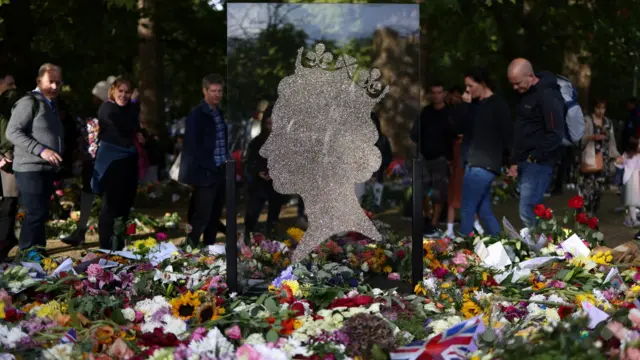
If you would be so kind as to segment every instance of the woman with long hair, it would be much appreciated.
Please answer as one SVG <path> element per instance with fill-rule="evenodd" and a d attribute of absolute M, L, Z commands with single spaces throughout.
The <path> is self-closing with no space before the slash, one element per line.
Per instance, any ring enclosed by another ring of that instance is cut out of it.
<path fill-rule="evenodd" d="M 580 167 L 580 175 L 578 181 L 578 186 L 579 194 L 584 198 L 585 208 L 588 213 L 593 216 L 599 210 L 601 195 L 606 185 L 609 174 L 614 173 L 611 167 L 620 155 L 617 148 L 613 124 L 611 120 L 605 116 L 606 110 L 606 100 L 597 99 L 595 103 L 593 114 L 585 117 L 585 126 L 584 135 L 581 142 L 582 157 Z"/>
<path fill-rule="evenodd" d="M 100 141 L 96 156 L 92 182 L 92 187 L 95 193 L 100 195 L 102 199 L 102 206 L 98 222 L 100 248 L 109 250 L 113 249 L 118 250 L 124 246 L 122 239 L 126 222 L 135 199 L 139 177 L 138 168 L 138 147 L 145 142 L 140 132 L 139 115 L 139 108 L 130 102 L 133 87 L 131 82 L 119 76 L 110 87 L 108 100 L 99 107 L 98 118 L 100 126 L 99 135 Z"/>
<path fill-rule="evenodd" d="M 501 232 L 501 228 L 491 209 L 491 186 L 494 179 L 500 173 L 503 160 L 503 150 L 511 148 L 512 134 L 512 121 L 507 103 L 501 98 L 494 94 L 492 82 L 486 69 L 475 69 L 465 74 L 465 80 L 466 90 L 474 101 L 474 112 L 469 125 L 463 137 L 464 174 L 461 207 L 461 223 L 460 232 L 466 237 L 474 231 L 474 216 L 477 212 L 480 221 L 489 235 L 496 235 Z"/>

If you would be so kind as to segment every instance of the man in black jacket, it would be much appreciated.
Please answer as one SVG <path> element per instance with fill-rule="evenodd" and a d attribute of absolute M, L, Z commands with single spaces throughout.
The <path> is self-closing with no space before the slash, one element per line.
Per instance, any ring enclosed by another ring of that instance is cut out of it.
<path fill-rule="evenodd" d="M 424 160 L 423 179 L 425 192 L 430 192 L 433 210 L 431 228 L 426 230 L 425 234 L 430 237 L 436 237 L 441 235 L 441 231 L 437 227 L 438 221 L 448 194 L 449 169 L 453 154 L 453 140 L 455 135 L 452 128 L 450 111 L 445 102 L 445 89 L 443 83 L 435 82 L 430 86 L 431 98 L 431 103 L 422 110 L 420 117 L 414 124 L 411 135 L 412 140 L 420 146 L 419 150 Z M 418 120 L 420 124 L 420 130 L 418 133 Z"/>
<path fill-rule="evenodd" d="M 512 61 L 508 69 L 508 78 L 514 90 L 521 94 L 521 99 L 516 111 L 516 120 L 514 128 L 514 147 L 511 160 L 510 176 L 520 176 L 520 216 L 525 226 L 531 228 L 535 226 L 536 221 L 533 209 L 535 205 L 542 203 L 544 194 L 552 179 L 554 165 L 561 155 L 563 137 L 565 125 L 564 104 L 556 78 L 553 74 L 546 72 L 535 74 L 531 63 L 525 59 L 519 58 Z"/>

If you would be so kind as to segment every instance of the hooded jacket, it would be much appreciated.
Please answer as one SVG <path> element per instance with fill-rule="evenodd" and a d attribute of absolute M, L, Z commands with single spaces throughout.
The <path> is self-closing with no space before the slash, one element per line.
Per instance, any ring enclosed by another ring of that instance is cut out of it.
<path fill-rule="evenodd" d="M 564 102 L 558 86 L 556 76 L 548 72 L 542 72 L 535 75 L 540 80 L 521 96 L 521 100 L 516 109 L 516 121 L 514 127 L 514 148 L 512 154 L 512 165 L 528 161 L 547 164 L 554 164 L 560 155 L 562 146 L 562 141 L 565 127 Z"/>

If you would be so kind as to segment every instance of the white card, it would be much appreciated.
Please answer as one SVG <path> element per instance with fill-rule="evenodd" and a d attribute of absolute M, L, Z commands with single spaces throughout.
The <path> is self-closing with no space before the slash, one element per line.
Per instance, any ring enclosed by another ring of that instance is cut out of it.
<path fill-rule="evenodd" d="M 31 262 L 21 262 L 21 265 L 25 268 L 36 271 L 38 273 L 43 274 L 47 274 L 39 263 Z"/>
<path fill-rule="evenodd" d="M 53 277 L 55 276 L 59 276 L 61 272 L 69 272 L 75 275 L 77 275 L 77 274 L 73 268 L 73 261 L 71 258 L 67 258 L 64 262 L 59 265 L 52 274 L 51 276 Z"/>
<path fill-rule="evenodd" d="M 488 266 L 499 270 L 503 269 L 507 266 L 511 265 L 512 263 L 504 247 L 501 242 L 497 242 L 485 248 L 489 255 L 483 259 L 483 263 Z"/>
<path fill-rule="evenodd" d="M 590 249 L 584 244 L 578 235 L 574 234 L 563 242 L 561 244 L 562 248 L 567 252 L 568 252 L 575 257 L 581 257 L 579 256 L 589 257 L 590 253 Z"/>
<path fill-rule="evenodd" d="M 524 269 L 524 268 L 531 269 L 535 269 L 543 265 L 552 260 L 557 259 L 563 259 L 563 257 L 558 257 L 548 256 L 546 257 L 537 257 L 526 260 L 519 263 L 519 266 Z"/>
<path fill-rule="evenodd" d="M 222 255 L 226 254 L 226 250 L 225 245 L 220 244 L 217 244 L 213 245 L 209 245 L 208 249 L 211 254 L 216 255 Z"/>
<path fill-rule="evenodd" d="M 474 249 L 475 252 L 479 257 L 483 262 L 489 255 L 489 253 L 487 248 L 482 240 L 480 240 L 476 245 Z"/>
<path fill-rule="evenodd" d="M 589 317 L 589 326 L 588 324 L 589 329 L 595 328 L 599 323 L 608 319 L 609 315 L 603 311 L 593 305 L 587 301 L 583 301 L 581 305 Z"/>

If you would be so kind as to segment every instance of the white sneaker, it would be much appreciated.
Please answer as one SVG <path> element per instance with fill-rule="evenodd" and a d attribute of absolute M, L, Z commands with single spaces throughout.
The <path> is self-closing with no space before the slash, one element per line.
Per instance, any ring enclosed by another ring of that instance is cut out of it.
<path fill-rule="evenodd" d="M 455 239 L 456 237 L 453 231 L 447 231 L 444 236 L 447 238 L 451 239 Z"/>

